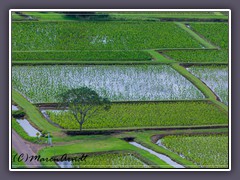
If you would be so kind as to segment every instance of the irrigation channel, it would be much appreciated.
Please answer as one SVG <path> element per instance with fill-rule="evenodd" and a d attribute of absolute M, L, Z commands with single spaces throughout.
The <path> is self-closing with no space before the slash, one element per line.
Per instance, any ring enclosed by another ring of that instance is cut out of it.
<path fill-rule="evenodd" d="M 163 147 L 163 148 L 168 150 L 169 151 L 174 152 L 170 150 L 168 148 L 162 144 L 161 139 L 159 139 L 156 143 L 157 145 Z M 183 158 L 185 158 L 185 156 L 181 154 L 179 156 Z"/>
<path fill-rule="evenodd" d="M 12 110 L 15 111 L 19 110 L 17 106 L 13 105 L 12 106 Z"/>
<path fill-rule="evenodd" d="M 172 160 L 168 157 L 167 156 L 156 152 L 150 149 L 145 147 L 138 143 L 134 142 L 129 142 L 130 144 L 135 146 L 146 151 L 147 151 L 152 154 L 156 156 L 168 164 L 174 167 L 175 168 L 185 168 L 185 167 L 179 164 Z"/>
<path fill-rule="evenodd" d="M 28 135 L 32 137 L 37 137 L 37 134 L 38 132 L 40 137 L 41 133 L 30 124 L 27 119 L 16 119 L 16 120 Z"/>
<path fill-rule="evenodd" d="M 61 168 L 73 168 L 72 161 L 60 161 L 56 162 L 57 165 Z"/>

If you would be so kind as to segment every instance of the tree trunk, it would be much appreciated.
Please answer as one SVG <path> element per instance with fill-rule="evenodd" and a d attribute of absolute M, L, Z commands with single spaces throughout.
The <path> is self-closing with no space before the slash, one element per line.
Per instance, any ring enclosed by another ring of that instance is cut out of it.
<path fill-rule="evenodd" d="M 82 123 L 80 123 L 80 133 L 82 130 Z"/>

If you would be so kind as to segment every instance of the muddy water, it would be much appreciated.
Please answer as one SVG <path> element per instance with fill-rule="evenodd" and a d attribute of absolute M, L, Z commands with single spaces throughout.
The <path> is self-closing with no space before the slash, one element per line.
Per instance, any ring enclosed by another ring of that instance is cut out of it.
<path fill-rule="evenodd" d="M 28 121 L 29 120 L 23 119 L 18 119 L 16 120 L 28 135 L 32 137 L 37 137 L 36 133 L 37 134 L 38 132 L 40 136 L 41 134 L 41 133 L 31 125 Z"/>
<path fill-rule="evenodd" d="M 175 168 L 185 168 L 185 167 L 179 164 L 172 160 L 168 157 L 167 156 L 156 152 L 141 145 L 141 144 L 134 142 L 129 142 L 130 144 L 135 146 L 146 151 L 147 151 L 152 154 L 156 156 L 168 164 L 174 167 Z"/>

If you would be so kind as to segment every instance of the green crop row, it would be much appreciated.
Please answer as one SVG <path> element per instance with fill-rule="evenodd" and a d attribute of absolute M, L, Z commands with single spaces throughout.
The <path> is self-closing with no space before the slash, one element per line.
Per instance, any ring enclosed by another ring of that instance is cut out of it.
<path fill-rule="evenodd" d="M 115 128 L 132 127 L 155 127 L 178 126 L 183 126 L 206 125 L 211 125 L 228 124 L 228 118 L 226 113 L 220 110 L 214 105 L 209 102 L 201 102 L 170 102 L 148 103 L 137 103 L 117 104 L 113 104 L 110 110 L 108 111 L 101 112 L 97 115 L 89 119 L 84 123 L 83 128 L 86 129 Z M 66 129 L 78 129 L 79 125 L 71 113 L 64 111 L 46 111 L 52 121 L 58 124 Z"/>
<path fill-rule="evenodd" d="M 72 51 L 67 51 L 51 52 L 44 51 L 46 52 L 13 52 L 12 55 L 12 60 L 15 61 L 21 61 L 42 60 L 46 60 L 53 61 L 57 60 L 64 61 L 120 61 L 118 60 L 125 61 L 132 61 L 134 60 L 139 61 L 143 61 L 150 60 L 152 59 L 151 55 L 146 52 L 142 51 Z"/>
<path fill-rule="evenodd" d="M 167 51 L 163 51 L 164 54 L 177 61 L 182 62 L 228 62 L 228 50 L 226 49 L 222 50 L 183 50 L 185 51 L 181 50 Z"/>
<path fill-rule="evenodd" d="M 185 31 L 173 23 L 159 22 L 146 22 L 142 21 L 134 22 L 121 22 L 117 21 L 103 22 L 84 22 L 81 21 L 77 22 L 12 22 L 12 49 L 13 51 L 54 50 L 139 50 L 146 49 L 169 48 L 201 48 L 201 45 Z"/>
<path fill-rule="evenodd" d="M 80 162 L 74 161 L 73 163 L 73 167 L 76 168 L 148 168 L 150 167 L 138 159 L 133 155 L 129 153 L 109 153 L 107 154 L 94 154 L 86 157 L 85 161 L 78 161 Z"/>
<path fill-rule="evenodd" d="M 191 28 L 193 28 L 193 30 L 202 35 L 211 42 L 218 46 L 219 46 L 224 49 L 228 49 L 228 35 L 229 27 L 227 23 L 190 23 Z"/>
<path fill-rule="evenodd" d="M 168 148 L 169 149 L 191 161 L 203 168 L 228 168 L 228 136 L 226 135 L 195 135 L 197 136 L 189 135 L 183 135 L 181 136 L 167 136 L 162 139 L 161 140 L 162 144 Z"/>

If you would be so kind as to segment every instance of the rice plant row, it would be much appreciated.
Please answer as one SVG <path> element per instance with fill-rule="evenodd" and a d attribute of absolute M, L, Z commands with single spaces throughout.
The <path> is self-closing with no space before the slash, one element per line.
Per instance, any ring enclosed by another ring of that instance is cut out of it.
<path fill-rule="evenodd" d="M 86 22 L 81 21 L 77 22 L 12 22 L 12 50 L 15 51 L 54 50 L 136 50 L 162 48 L 201 48 L 201 45 L 186 32 L 173 23 L 159 22 L 146 22 L 142 21 L 132 22 L 108 21 L 102 22 Z"/>
<path fill-rule="evenodd" d="M 129 153 L 108 153 L 104 154 L 98 154 L 87 156 L 88 157 L 84 160 L 86 161 L 78 161 L 80 162 L 74 161 L 73 163 L 73 167 L 76 168 L 149 168 L 149 166 L 144 163 L 137 158 L 133 155 Z"/>
<path fill-rule="evenodd" d="M 196 76 L 205 83 L 206 83 L 206 85 L 210 87 L 213 92 L 217 94 L 221 101 L 227 105 L 228 105 L 228 67 L 226 66 L 215 66 L 205 67 L 199 66 L 201 67 L 195 66 L 191 67 L 186 69 Z"/>
<path fill-rule="evenodd" d="M 203 168 L 228 168 L 228 136 L 226 135 L 185 135 L 181 136 L 167 136 L 162 139 L 161 140 L 164 146 L 191 161 Z"/>
<path fill-rule="evenodd" d="M 152 60 L 152 59 L 151 55 L 146 52 L 142 51 L 64 51 L 54 52 L 48 51 L 38 52 L 34 51 L 36 52 L 13 52 L 12 55 L 12 60 L 15 61 L 30 61 L 35 60 L 60 61 L 112 61 L 145 61 Z"/>
<path fill-rule="evenodd" d="M 153 66 L 154 65 L 144 66 L 68 66 L 60 66 L 14 66 L 12 69 L 12 82 L 13 88 L 21 93 L 33 103 L 48 102 L 56 102 L 56 95 L 57 95 L 69 89 L 86 86 L 94 90 L 102 96 L 108 98 L 112 101 L 126 101 L 133 100 L 131 101 L 144 100 L 166 100 L 189 99 L 201 99 L 205 97 L 195 86 L 174 70 L 169 66 L 165 65 Z"/>
<path fill-rule="evenodd" d="M 180 126 L 211 125 L 228 124 L 228 118 L 226 113 L 221 111 L 214 105 L 209 102 L 199 102 L 170 102 L 148 103 L 128 103 L 112 104 L 111 108 L 108 112 L 104 111 L 89 119 L 83 124 L 83 129 L 91 129 L 114 128 L 126 128 L 149 127 L 159 127 Z M 70 112 L 66 111 L 52 111 L 48 110 L 47 113 L 51 120 L 55 123 L 66 129 L 79 129 L 79 125 Z"/>

